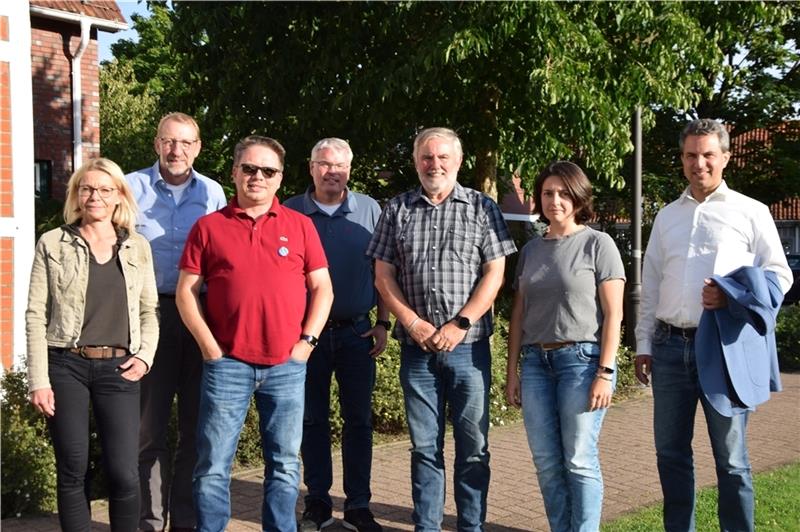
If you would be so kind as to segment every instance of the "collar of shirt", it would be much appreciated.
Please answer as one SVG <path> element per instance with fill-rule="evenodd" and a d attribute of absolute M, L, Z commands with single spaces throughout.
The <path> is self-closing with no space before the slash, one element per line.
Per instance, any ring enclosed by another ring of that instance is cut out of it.
<path fill-rule="evenodd" d="M 469 203 L 469 200 L 465 190 L 458 182 L 456 182 L 454 188 L 444 201 L 437 205 L 443 204 L 449 201 L 458 201 L 464 203 Z M 419 201 L 424 201 L 429 204 L 433 205 L 428 197 L 424 194 L 422 186 L 415 189 L 410 201 L 411 204 L 415 203 Z"/>
<path fill-rule="evenodd" d="M 318 207 L 313 198 L 312 194 L 315 189 L 313 184 L 308 187 L 308 188 L 304 194 L 303 201 L 303 214 L 309 215 L 317 212 L 327 214 Z M 346 186 L 346 199 L 335 214 L 338 215 L 346 215 L 347 213 L 354 212 L 357 208 L 357 198 Z"/>
<path fill-rule="evenodd" d="M 166 182 L 160 173 L 160 166 L 159 161 L 156 161 L 154 165 L 150 169 L 149 174 L 151 187 L 155 190 L 166 190 Z M 195 186 L 197 180 L 196 177 L 196 172 L 194 168 L 192 168 L 189 175 L 190 187 Z"/>
<path fill-rule="evenodd" d="M 254 220 L 246 211 L 239 206 L 237 196 L 234 195 L 230 201 L 228 207 L 230 214 L 238 218 L 247 218 Z M 264 214 L 271 216 L 278 216 L 281 205 L 276 195 L 269 209 Z M 263 215 L 258 217 L 259 219 L 264 217 Z"/>
<path fill-rule="evenodd" d="M 725 181 L 723 179 L 717 189 L 707 196 L 704 201 L 723 200 L 730 194 L 730 190 Z M 679 199 L 681 202 L 688 201 L 692 201 L 696 203 L 703 203 L 696 200 L 691 193 L 691 187 L 687 186 L 683 193 L 681 195 Z"/>

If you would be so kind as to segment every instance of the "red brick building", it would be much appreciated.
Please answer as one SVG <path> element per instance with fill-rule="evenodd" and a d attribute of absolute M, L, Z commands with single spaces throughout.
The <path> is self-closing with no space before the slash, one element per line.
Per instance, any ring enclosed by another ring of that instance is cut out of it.
<path fill-rule="evenodd" d="M 4 369 L 23 361 L 25 347 L 24 322 L 28 278 L 34 250 L 34 197 L 63 197 L 64 187 L 74 168 L 88 158 L 99 154 L 99 77 L 97 53 L 97 31 L 114 32 L 127 29 L 127 24 L 115 1 L 54 0 L 14 0 L 0 3 L 0 356 Z"/>

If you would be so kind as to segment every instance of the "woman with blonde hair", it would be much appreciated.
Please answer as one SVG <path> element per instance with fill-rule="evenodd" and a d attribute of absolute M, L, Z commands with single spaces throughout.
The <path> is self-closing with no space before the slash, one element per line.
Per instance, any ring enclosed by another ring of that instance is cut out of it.
<path fill-rule="evenodd" d="M 549 224 L 545 236 L 532 238 L 520 252 L 514 283 L 515 294 L 508 338 L 507 399 L 513 406 L 522 407 L 524 422 L 551 530 L 556 532 L 599 531 L 603 494 L 603 484 L 598 456 L 598 440 L 603 418 L 610 404 L 616 378 L 616 354 L 619 344 L 625 274 L 620 254 L 610 236 L 585 225 L 593 217 L 591 184 L 582 170 L 572 162 L 560 161 L 548 165 L 537 177 L 534 190 L 536 211 Z"/>
<path fill-rule="evenodd" d="M 86 482 L 89 453 L 89 407 L 93 410 L 100 438 L 104 465 L 108 480 L 110 525 L 113 531 L 136 531 L 139 519 L 138 438 L 139 426 L 139 380 L 152 366 L 158 335 L 156 284 L 149 242 L 134 231 L 135 203 L 119 166 L 106 158 L 89 160 L 70 177 L 64 209 L 65 224 L 42 235 L 37 244 L 31 275 L 26 321 L 28 379 L 31 404 L 46 416 L 56 455 L 58 513 L 63 531 L 90 531 L 91 519 Z"/>

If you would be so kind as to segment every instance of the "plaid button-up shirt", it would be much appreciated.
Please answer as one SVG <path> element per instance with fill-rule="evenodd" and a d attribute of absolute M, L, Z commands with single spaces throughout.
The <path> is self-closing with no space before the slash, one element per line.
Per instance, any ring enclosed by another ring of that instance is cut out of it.
<path fill-rule="evenodd" d="M 418 315 L 438 328 L 456 316 L 467 302 L 483 275 L 482 267 L 485 263 L 515 253 L 516 247 L 499 208 L 491 198 L 475 190 L 465 188 L 456 182 L 454 190 L 442 203 L 434 206 L 423 193 L 421 188 L 401 194 L 392 199 L 384 209 L 366 253 L 373 258 L 392 264 L 397 269 L 397 281 L 408 302 Z M 464 338 L 464 342 L 474 342 L 490 335 L 493 331 L 492 314 L 490 310 L 475 323 Z M 393 334 L 400 342 L 414 343 L 399 321 Z"/>

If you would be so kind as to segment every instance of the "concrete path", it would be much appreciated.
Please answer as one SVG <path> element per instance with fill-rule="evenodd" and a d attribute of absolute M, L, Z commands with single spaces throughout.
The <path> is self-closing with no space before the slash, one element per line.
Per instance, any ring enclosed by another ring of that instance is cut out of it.
<path fill-rule="evenodd" d="M 652 397 L 645 394 L 610 408 L 601 437 L 601 457 L 605 483 L 604 520 L 610 520 L 635 509 L 659 501 L 661 496 L 655 462 L 652 429 Z M 523 426 L 519 423 L 511 426 L 491 428 L 490 439 L 492 475 L 486 531 L 547 531 L 547 523 Z M 752 416 L 749 428 L 749 447 L 753 469 L 757 472 L 800 460 L 800 374 L 782 374 L 784 392 L 776 394 Z M 373 462 L 373 491 L 372 510 L 387 532 L 398 530 L 414 530 L 409 517 L 411 512 L 408 441 L 375 447 Z M 233 516 L 228 531 L 260 531 L 261 482 L 263 477 L 259 470 L 239 473 L 232 481 Z M 695 458 L 699 486 L 715 485 L 714 466 L 702 413 L 699 408 L 695 433 Z M 38 518 L 2 520 L 3 532 L 58 531 L 57 516 L 52 515 Z M 452 495 L 452 477 L 449 476 L 443 529 L 455 530 L 455 507 Z M 107 504 L 101 500 L 93 505 L 94 530 L 109 530 Z M 334 497 L 335 517 L 340 520 L 343 495 L 341 488 L 341 465 L 335 463 Z M 446 439 L 448 476 L 452 469 L 453 449 L 452 438 Z M 324 530 L 334 532 L 345 530 L 338 521 Z M 302 510 L 302 492 L 297 511 Z"/>

